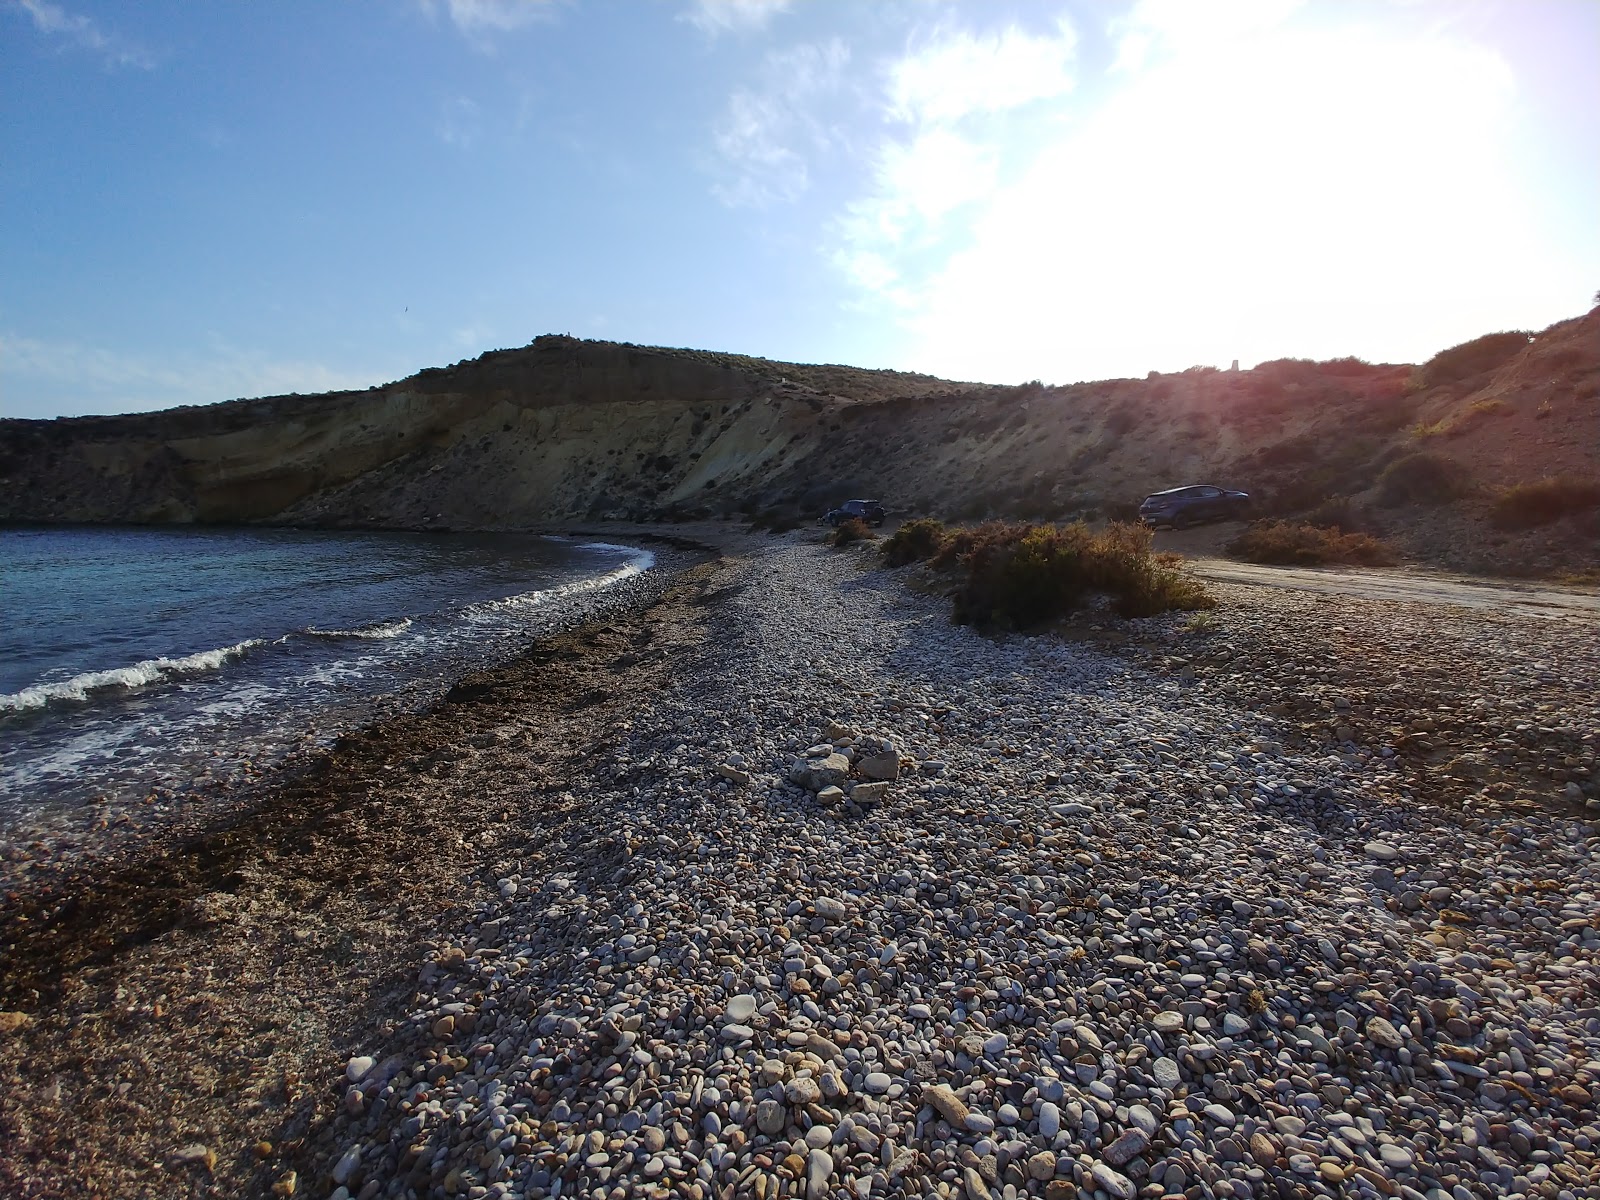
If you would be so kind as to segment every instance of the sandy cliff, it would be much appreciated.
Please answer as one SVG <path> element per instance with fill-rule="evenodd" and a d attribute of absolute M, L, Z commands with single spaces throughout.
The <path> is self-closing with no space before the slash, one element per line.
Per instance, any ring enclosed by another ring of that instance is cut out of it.
<path fill-rule="evenodd" d="M 1496 545 L 1482 518 L 1497 488 L 1554 474 L 1600 478 L 1600 310 L 1527 339 L 1487 339 L 1420 367 L 1284 360 L 1239 373 L 1198 367 L 1178 374 L 1050 387 L 962 384 L 916 375 L 550 337 L 368 391 L 267 398 L 130 416 L 0 422 L 0 521 L 261 522 L 308 525 L 458 528 L 531 526 L 560 520 L 814 509 L 852 494 L 880 494 L 894 506 L 955 516 L 1116 514 L 1153 488 L 1206 479 L 1250 489 L 1282 513 L 1325 509 L 1330 500 L 1424 556 L 1467 566 L 1563 565 L 1596 557 L 1594 520 L 1576 517 L 1551 530 Z M 1412 470 L 1452 475 L 1449 502 L 1394 482 Z"/>

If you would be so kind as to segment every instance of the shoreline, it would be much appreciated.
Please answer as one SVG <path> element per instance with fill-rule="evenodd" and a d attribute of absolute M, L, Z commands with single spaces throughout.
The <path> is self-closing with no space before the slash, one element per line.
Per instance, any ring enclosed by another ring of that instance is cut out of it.
<path fill-rule="evenodd" d="M 604 620 L 608 614 L 648 604 L 666 585 L 664 581 L 694 562 L 719 553 L 712 544 L 683 537 L 652 537 L 641 531 L 635 540 L 667 547 L 651 568 L 602 588 L 570 595 L 538 611 L 539 631 L 520 652 L 473 667 L 457 663 L 453 674 L 414 678 L 387 692 L 371 694 L 357 718 L 314 724 L 293 744 L 238 755 L 222 775 L 187 781 L 174 776 L 145 789 L 69 803 L 51 803 L 36 811 L 17 804 L 0 827 L 0 893 L 26 889 L 30 874 L 45 875 L 63 866 L 123 859 L 202 834 L 206 830 L 250 809 L 263 796 L 314 765 L 338 740 L 399 717 L 423 711 L 441 701 L 458 677 L 499 666 L 584 623 Z M 315 723 L 330 715 L 318 713 L 307 718 Z M 534 531 L 530 536 L 554 535 L 557 531 Z"/>
<path fill-rule="evenodd" d="M 0 921 L 0 1035 L 28 1066 L 33 1100 L 41 1094 L 79 1138 L 108 1137 L 103 1116 L 72 1112 L 64 1099 L 77 1088 L 102 1094 L 119 1058 L 227 1059 L 227 1036 L 261 1010 L 238 991 L 270 993 L 279 1036 L 252 1071 L 248 1117 L 196 1096 L 175 1103 L 205 1111 L 194 1130 L 210 1144 L 228 1141 L 227 1128 L 310 1125 L 323 1098 L 299 1087 L 313 1062 L 366 1027 L 373 995 L 392 1008 L 405 989 L 397 973 L 459 894 L 461 862 L 482 848 L 483 833 L 537 814 L 519 813 L 489 790 L 535 755 L 552 766 L 571 754 L 561 743 L 603 726 L 613 710 L 644 694 L 685 633 L 684 613 L 717 568 L 719 552 L 703 543 L 679 540 L 677 558 L 627 581 L 603 601 L 587 597 L 588 619 L 539 640 L 526 654 L 456 679 L 437 702 L 350 731 L 186 826 L 175 824 L 83 859 L 49 863 L 22 886 L 4 890 Z M 0 1137 L 26 1153 L 0 1157 L 0 1189 L 16 1195 L 55 1194 L 34 1172 L 71 1144 L 25 1119 L 26 1102 L 15 1085 L 0 1100 Z M 132 1195 L 167 1166 L 167 1154 L 152 1154 L 146 1127 L 138 1151 L 123 1145 Z M 245 1154 L 227 1171 L 220 1165 L 194 1195 L 230 1195 L 258 1172 L 259 1162 Z M 229 933 L 271 911 L 271 946 L 231 945 Z M 140 1087 L 122 1096 L 146 1094 L 129 1124 L 175 1097 Z M 212 980 L 220 973 L 231 980 L 229 1001 L 221 1005 Z M 199 979 L 174 989 L 169 981 L 203 964 Z M 408 894 L 413 884 L 427 884 L 426 902 Z M 559 776 L 543 772 L 553 795 Z M 113 1082 L 104 1101 L 121 1099 Z M 290 1033 L 308 1022 L 312 1035 Z"/>
<path fill-rule="evenodd" d="M 1418 675 L 1403 647 L 1424 644 L 1429 670 L 1484 660 L 1450 695 L 1493 686 L 1502 620 L 1230 585 L 1216 616 L 1151 618 L 1096 641 L 979 637 L 865 555 L 824 550 L 808 533 L 740 541 L 724 529 L 723 557 L 678 574 L 651 606 L 555 637 L 534 656 L 461 681 L 444 704 L 333 748 L 324 775 L 194 861 L 190 881 L 141 880 L 179 922 L 77 971 L 10 1033 L 0 1096 L 0 1189 L 11 1193 L 266 1197 L 294 1173 L 298 1196 L 479 1197 L 623 1194 L 642 1197 L 999 1196 L 1002 1189 L 1061 1200 L 1104 1186 L 1183 1196 L 1226 1180 L 1243 1195 L 1331 1195 L 1338 1179 L 1505 1195 L 1511 1176 L 1480 1180 L 1460 1133 L 1475 1120 L 1532 1129 L 1540 1160 L 1517 1159 L 1496 1133 L 1498 1161 L 1578 1189 L 1600 1185 L 1590 1095 L 1600 1089 L 1600 1013 L 1584 1006 L 1600 936 L 1578 913 L 1596 886 L 1592 825 L 1549 812 L 1434 807 L 1417 794 L 1431 750 L 1379 751 L 1400 706 L 1443 699 L 1444 675 Z M 893 741 L 899 777 L 877 802 L 829 808 L 790 781 L 791 760 L 824 739 L 854 753 Z M 1541 663 L 1502 712 L 1531 696 L 1554 714 L 1595 653 L 1573 631 L 1531 625 Z M 1345 722 L 1339 754 L 1319 743 L 1324 726 Z"/>

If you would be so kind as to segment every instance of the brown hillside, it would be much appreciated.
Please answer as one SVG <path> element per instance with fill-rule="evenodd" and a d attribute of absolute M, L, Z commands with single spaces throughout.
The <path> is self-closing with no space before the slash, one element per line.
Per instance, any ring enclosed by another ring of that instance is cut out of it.
<path fill-rule="evenodd" d="M 1469 569 L 1512 571 L 1572 569 L 1600 562 L 1600 520 L 1577 492 L 1576 511 L 1540 525 L 1506 521 L 1502 489 L 1554 476 L 1580 482 L 1600 480 L 1600 309 L 1537 335 L 1493 335 L 1445 352 L 1419 367 L 1282 360 L 1237 373 L 1210 368 L 1061 387 L 962 384 L 920 375 L 550 337 L 364 392 L 268 398 L 131 416 L 0 422 L 0 519 L 12 521 L 251 522 L 340 526 L 510 528 L 574 519 L 645 518 L 787 510 L 804 517 L 851 494 L 881 495 L 893 508 L 954 516 L 1118 515 L 1151 489 L 1207 480 L 1250 489 L 1265 513 L 1304 516 L 1388 534 L 1413 556 Z"/>

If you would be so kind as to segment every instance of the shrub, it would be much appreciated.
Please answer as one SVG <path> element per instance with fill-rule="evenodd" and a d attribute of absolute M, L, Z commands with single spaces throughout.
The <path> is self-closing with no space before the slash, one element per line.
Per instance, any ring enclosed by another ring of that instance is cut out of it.
<path fill-rule="evenodd" d="M 956 569 L 961 576 L 954 594 L 956 622 L 998 628 L 1026 629 L 1057 617 L 1080 605 L 1090 594 L 1109 594 L 1118 613 L 1126 617 L 1147 616 L 1170 610 L 1194 610 L 1212 607 L 1214 602 L 1197 580 L 1179 570 L 1173 557 L 1152 554 L 1150 531 L 1138 525 L 1115 523 L 1096 534 L 1081 522 L 1068 525 L 1029 525 L 996 522 L 960 531 L 947 538 L 931 561 Z"/>
<path fill-rule="evenodd" d="M 1378 480 L 1378 502 L 1387 507 L 1396 507 L 1406 504 L 1440 504 L 1459 498 L 1470 489 L 1463 467 L 1456 460 L 1437 454 L 1420 452 L 1403 456 L 1390 463 L 1381 473 Z"/>
<path fill-rule="evenodd" d="M 1282 521 L 1256 522 L 1225 546 L 1229 554 L 1244 561 L 1278 565 L 1314 565 L 1337 563 L 1375 566 L 1392 565 L 1395 557 L 1382 542 L 1364 533 L 1347 533 L 1335 528 Z"/>
<path fill-rule="evenodd" d="M 1600 507 L 1600 480 L 1586 480 L 1569 477 L 1551 477 L 1532 483 L 1513 486 L 1502 491 L 1496 498 L 1491 509 L 1491 519 L 1498 527 L 1508 529 L 1523 529 L 1551 523 L 1563 517 Z"/>
<path fill-rule="evenodd" d="M 827 543 L 837 548 L 845 547 L 857 542 L 875 540 L 877 536 L 865 522 L 858 518 L 851 517 L 841 522 L 827 535 Z"/>
<path fill-rule="evenodd" d="M 942 522 L 929 518 L 922 518 L 903 523 L 884 543 L 880 550 L 887 566 L 896 567 L 932 558 L 940 549 L 946 537 L 945 527 Z"/>
<path fill-rule="evenodd" d="M 1497 369 L 1528 347 L 1532 335 L 1526 331 L 1507 331 L 1485 335 L 1440 352 L 1418 369 L 1417 383 L 1425 389 L 1462 380 Z"/>

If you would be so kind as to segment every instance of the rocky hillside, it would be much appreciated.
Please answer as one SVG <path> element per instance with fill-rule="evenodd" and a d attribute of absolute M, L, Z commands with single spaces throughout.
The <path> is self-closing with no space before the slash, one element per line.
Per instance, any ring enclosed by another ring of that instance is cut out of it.
<path fill-rule="evenodd" d="M 1252 490 L 1266 510 L 1384 531 L 1417 557 L 1488 571 L 1565 569 L 1600 561 L 1600 526 L 1580 487 L 1566 514 L 1529 530 L 1496 508 L 1502 489 L 1555 475 L 1588 484 L 1600 480 L 1600 309 L 1537 334 L 1490 334 L 1417 366 L 1282 360 L 1239 373 L 1198 366 L 1182 373 L 1054 387 L 962 384 L 911 374 L 549 337 L 367 391 L 266 398 L 129 416 L 0 422 L 0 520 L 39 522 L 227 522 L 420 528 L 526 527 L 561 521 L 774 512 L 803 516 L 855 493 L 881 496 L 894 508 L 958 517 L 1126 514 L 1148 490 L 1207 480 Z"/>

